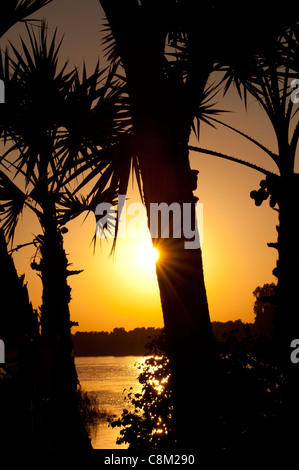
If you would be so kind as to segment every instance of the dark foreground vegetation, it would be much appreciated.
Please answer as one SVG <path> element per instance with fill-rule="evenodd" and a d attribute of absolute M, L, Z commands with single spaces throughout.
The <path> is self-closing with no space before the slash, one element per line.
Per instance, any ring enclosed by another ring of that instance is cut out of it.
<path fill-rule="evenodd" d="M 227 455 L 251 445 L 257 446 L 271 441 L 274 434 L 277 438 L 285 405 L 283 376 L 271 358 L 272 336 L 271 329 L 273 305 L 256 299 L 254 306 L 255 322 L 247 325 L 241 321 L 212 322 L 215 341 L 215 362 L 214 377 L 215 407 L 213 414 L 215 438 L 212 445 L 219 455 Z M 82 423 L 88 433 L 99 420 L 109 420 L 112 426 L 118 426 L 122 429 L 119 443 L 126 442 L 132 450 L 167 449 L 176 444 L 172 432 L 172 384 L 166 345 L 163 330 L 158 328 L 136 328 L 128 332 L 123 328 L 116 328 L 111 332 L 78 332 L 72 336 L 75 354 L 95 355 L 100 354 L 149 355 L 141 368 L 139 380 L 143 388 L 141 395 L 129 391 L 128 399 L 135 411 L 124 410 L 122 417 L 108 416 L 94 397 L 82 391 L 78 382 L 77 390 L 77 404 Z M 27 333 L 19 343 L 7 342 L 6 355 L 7 363 L 0 368 L 1 443 L 8 449 L 13 449 L 16 444 L 23 450 L 50 450 L 57 443 L 48 427 L 49 421 L 51 394 L 48 371 L 55 366 L 55 361 L 37 328 L 32 331 Z M 65 429 L 55 430 L 55 435 L 64 443 L 74 447 L 75 435 L 64 435 L 71 430 L 69 424 Z M 193 413 L 188 404 L 188 388 L 200 386 L 200 371 L 194 366 L 194 380 L 185 388 L 186 412 Z M 266 284 L 253 292 L 257 297 L 272 292 L 273 284 Z M 59 422 L 66 423 L 67 415 Z M 22 436 L 21 442 L 17 442 L 17 436 Z"/>
<path fill-rule="evenodd" d="M 245 456 L 247 460 L 272 462 L 277 457 L 291 458 L 292 448 L 286 438 L 286 411 L 288 407 L 288 396 L 284 375 L 278 364 L 273 359 L 273 340 L 262 334 L 253 333 L 253 329 L 246 326 L 240 339 L 238 328 L 230 328 L 234 322 L 228 322 L 221 340 L 215 342 L 214 372 L 212 385 L 214 407 L 210 417 L 214 432 L 214 438 L 209 447 L 201 450 L 202 461 L 213 455 L 213 461 L 232 462 Z M 149 356 L 140 368 L 139 382 L 142 386 L 141 393 L 129 392 L 126 397 L 134 411 L 124 409 L 121 417 L 109 419 L 111 427 L 120 427 L 120 437 L 116 440 L 118 444 L 126 443 L 133 450 L 157 450 L 168 452 L 177 447 L 173 430 L 173 384 L 164 334 L 162 333 L 151 341 L 148 345 Z M 185 405 L 186 413 L 191 416 L 195 405 L 188 400 L 190 388 L 198 388 L 202 386 L 201 370 L 194 364 L 194 381 L 185 386 Z"/>
<path fill-rule="evenodd" d="M 102 70 L 98 63 L 88 77 L 86 67 L 69 69 L 67 63 L 58 66 L 60 43 L 45 22 L 38 23 L 30 16 L 53 0 L 1 0 L 0 37 L 18 22 L 27 20 L 27 36 L 17 48 L 12 44 L 0 51 L 0 85 L 5 87 L 5 102 L 1 103 L 0 138 L 4 147 L 0 160 L 0 334 L 5 343 L 7 363 L 0 370 L 0 445 L 8 455 L 27 450 L 69 452 L 92 450 L 77 397 L 79 388 L 72 349 L 70 310 L 71 290 L 67 278 L 82 271 L 69 269 L 72 264 L 63 246 L 67 223 L 85 212 L 93 212 L 102 201 L 117 207 L 118 196 L 126 193 L 133 171 L 150 222 L 151 204 L 164 203 L 193 208 L 194 242 L 198 237 L 195 214 L 198 169 L 191 167 L 190 151 L 230 160 L 260 173 L 264 179 L 249 194 L 258 207 L 267 199 L 278 218 L 276 240 L 269 241 L 268 246 L 277 250 L 277 261 L 272 273 L 277 279 L 275 286 L 257 289 L 258 303 L 255 324 L 211 325 L 200 244 L 193 250 L 186 249 L 187 233 L 177 238 L 175 228 L 185 228 L 172 217 L 168 239 L 164 237 L 162 220 L 151 240 L 161 253 L 156 268 L 165 333 L 151 338 L 150 356 L 141 372 L 142 394 L 128 396 L 135 407 L 134 414 L 125 409 L 122 418 L 114 424 L 124 426 L 122 437 L 132 448 L 189 450 L 198 449 L 208 456 L 208 469 L 216 456 L 242 457 L 239 467 L 252 455 L 260 465 L 260 456 L 282 456 L 286 458 L 298 447 L 299 379 L 297 362 L 290 360 L 290 347 L 299 337 L 298 295 L 299 235 L 298 175 L 295 165 L 299 136 L 297 89 L 299 70 L 299 29 L 298 12 L 288 5 L 275 8 L 269 2 L 249 2 L 244 13 L 231 1 L 168 0 L 163 2 L 143 0 L 99 0 L 108 24 L 103 44 L 110 68 Z M 191 134 L 201 139 L 205 132 L 201 124 L 223 126 L 262 150 L 275 165 L 275 173 L 246 159 L 189 145 Z M 273 135 L 272 147 L 223 121 L 224 113 L 214 106 L 219 92 L 223 97 L 228 91 L 237 93 L 246 107 L 253 100 L 261 107 L 265 125 L 271 124 Z M 34 252 L 30 265 L 42 281 L 42 298 L 38 314 L 33 311 L 23 279 L 17 274 L 11 256 L 14 251 L 31 244 Z M 93 334 L 96 340 L 108 349 L 116 338 L 125 344 L 122 351 L 137 350 L 147 338 L 118 328 L 111 334 Z M 25 207 L 35 216 L 40 230 L 20 246 L 14 246 L 14 236 Z M 105 221 L 97 214 L 96 219 L 104 234 L 118 224 L 119 220 Z M 273 322 L 264 324 L 271 313 L 266 305 L 274 305 Z"/>

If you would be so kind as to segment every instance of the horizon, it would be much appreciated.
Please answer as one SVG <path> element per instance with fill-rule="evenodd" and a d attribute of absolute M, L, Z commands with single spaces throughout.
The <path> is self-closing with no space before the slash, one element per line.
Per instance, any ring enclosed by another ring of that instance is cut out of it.
<path fill-rule="evenodd" d="M 127 333 L 140 329 L 151 330 L 149 329 L 163 330 L 163 327 L 149 326 L 148 327 L 140 326 L 128 330 L 122 326 L 118 326 L 113 328 L 114 329 L 109 331 L 105 330 L 92 330 L 86 331 L 80 330 L 80 329 L 74 332 L 71 332 L 72 334 L 73 335 L 77 333 L 109 333 L 109 334 L 114 332 L 114 330 L 123 330 Z M 244 322 L 240 319 L 235 319 L 237 320 L 218 321 L 218 320 L 211 321 L 211 324 L 216 323 L 224 323 L 222 324 L 231 323 L 235 323 L 240 322 L 245 325 L 253 325 L 255 321 L 251 322 Z M 77 326 L 73 326 L 72 329 L 78 328 Z"/>
<path fill-rule="evenodd" d="M 299 207 L 299 19 L 292 10 L 271 9 L 252 3 L 237 18 L 234 2 L 202 2 L 199 15 L 197 2 L 133 0 L 3 0 L 3 16 L 0 21 L 0 104 L 1 108 L 0 233 L 1 282 L 0 365 L 1 445 L 10 454 L 39 456 L 41 462 L 54 452 L 106 464 L 196 464 L 217 459 L 242 461 L 250 454 L 255 461 L 289 455 L 297 445 L 299 337 L 299 318 L 297 314 Z"/>

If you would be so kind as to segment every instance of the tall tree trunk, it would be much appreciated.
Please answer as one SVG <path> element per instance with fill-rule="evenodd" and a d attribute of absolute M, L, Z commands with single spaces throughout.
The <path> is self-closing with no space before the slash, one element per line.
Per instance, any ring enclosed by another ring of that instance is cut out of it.
<path fill-rule="evenodd" d="M 169 207 L 172 203 L 178 204 L 182 212 L 184 203 L 190 203 L 194 209 L 194 174 L 190 168 L 187 145 L 192 122 L 185 113 L 178 96 L 176 87 L 166 79 L 164 67 L 164 49 L 168 26 L 167 8 L 160 10 L 158 17 L 155 8 L 140 7 L 137 1 L 100 0 L 117 42 L 126 74 L 134 127 L 135 145 L 133 150 L 138 157 L 141 172 L 145 202 L 151 227 L 150 213 L 152 204 L 166 203 Z M 160 249 L 160 258 L 157 264 L 157 275 L 170 358 L 174 398 L 174 421 L 177 446 L 195 448 L 204 447 L 212 436 L 208 431 L 211 409 L 210 405 L 211 389 L 210 385 L 212 336 L 203 272 L 201 249 L 185 249 L 186 236 L 163 238 L 161 233 L 153 237 L 153 243 Z M 186 413 L 186 403 L 191 403 L 192 411 Z M 182 145 L 173 145 L 178 141 Z"/>
<path fill-rule="evenodd" d="M 299 220 L 298 216 L 299 210 L 299 174 L 291 174 L 288 176 L 280 176 L 278 200 L 279 212 L 278 238 L 277 242 L 278 256 L 277 266 L 274 272 L 278 279 L 276 291 L 277 295 L 277 307 L 274 321 L 275 323 L 275 331 L 278 343 L 280 349 L 279 354 L 282 360 L 285 364 L 290 363 L 290 344 L 292 340 L 299 337 L 299 317 L 296 307 L 298 283 L 299 255 L 298 245 L 299 229 Z"/>
<path fill-rule="evenodd" d="M 57 226 L 54 204 L 48 200 L 43 204 L 43 217 L 42 224 L 44 232 L 42 236 L 40 269 L 43 287 L 41 314 L 42 333 L 41 338 L 41 360 L 45 365 L 44 373 L 48 374 L 46 391 L 48 400 L 48 405 L 43 411 L 49 447 L 55 450 L 90 449 L 90 443 L 79 414 L 76 391 L 78 382 L 73 353 L 69 304 L 71 298 L 70 294 L 71 290 L 67 282 L 67 258 L 63 246 L 63 237 Z"/>
<path fill-rule="evenodd" d="M 280 176 L 276 191 L 279 209 L 278 242 L 276 246 L 278 250 L 278 261 L 274 273 L 278 278 L 276 289 L 276 305 L 274 317 L 275 347 L 276 358 L 285 376 L 285 417 L 284 428 L 287 449 L 295 448 L 298 437 L 297 425 L 299 418 L 299 406 L 298 402 L 299 384 L 299 364 L 291 361 L 291 354 L 295 348 L 290 346 L 294 338 L 298 340 L 296 348 L 299 344 L 299 327 L 298 296 L 299 248 L 298 250 L 299 228 L 299 174 L 289 174 Z"/>
<path fill-rule="evenodd" d="M 190 234 L 186 233 L 186 218 L 184 223 L 183 214 L 192 213 L 192 230 L 195 239 L 200 239 L 195 222 L 195 206 L 197 199 L 192 193 L 196 188 L 196 174 L 190 168 L 187 145 L 176 146 L 148 136 L 149 128 L 147 127 L 143 139 L 139 139 L 139 159 L 143 184 L 144 196 L 148 214 L 149 228 L 153 229 L 152 210 L 153 204 L 166 203 L 170 209 L 175 205 L 180 209 L 173 217 L 170 211 L 170 227 L 164 227 L 159 224 L 159 233 L 153 235 L 153 245 L 159 249 L 160 255 L 156 269 L 171 367 L 174 401 L 174 417 L 176 445 L 184 449 L 191 448 L 206 447 L 211 441 L 212 409 L 211 405 L 212 389 L 212 359 L 213 341 L 204 278 L 201 247 L 194 245 L 192 250 L 186 246 L 191 241 Z M 185 410 L 188 402 L 192 407 L 192 415 Z M 163 238 L 167 234 L 163 233 L 164 228 L 169 229 L 169 238 Z M 180 227 L 181 235 L 178 239 L 175 231 Z M 180 216 L 180 221 L 174 218 Z"/>
<path fill-rule="evenodd" d="M 213 366 L 213 339 L 204 279 L 201 246 L 191 250 L 186 244 L 190 243 L 184 222 L 184 215 L 190 211 L 195 238 L 199 239 L 198 232 L 195 226 L 195 206 L 197 199 L 193 193 L 197 186 L 196 172 L 190 169 L 188 146 L 191 125 L 186 124 L 185 116 L 172 111 L 176 106 L 175 90 L 166 82 L 158 59 L 150 65 L 154 71 L 152 78 L 148 68 L 148 82 L 143 79 L 131 82 L 134 86 L 131 93 L 133 98 L 132 109 L 135 120 L 135 130 L 136 147 L 143 185 L 143 193 L 148 215 L 149 228 L 153 229 L 151 213 L 154 204 L 167 204 L 169 210 L 174 204 L 180 208 L 179 213 L 170 219 L 169 238 L 164 238 L 163 225 L 158 236 L 152 235 L 154 246 L 158 247 L 160 254 L 156 269 L 162 307 L 165 331 L 169 350 L 174 399 L 174 424 L 176 445 L 183 449 L 190 448 L 206 449 L 213 442 L 212 427 Z M 192 403 L 192 415 L 186 412 L 186 402 Z M 176 238 L 175 228 L 181 227 L 181 236 Z"/>

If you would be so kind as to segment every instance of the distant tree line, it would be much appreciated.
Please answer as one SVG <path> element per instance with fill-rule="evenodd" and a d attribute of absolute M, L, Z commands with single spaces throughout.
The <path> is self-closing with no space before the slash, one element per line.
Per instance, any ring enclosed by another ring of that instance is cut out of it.
<path fill-rule="evenodd" d="M 114 328 L 113 332 L 102 331 L 98 332 L 94 331 L 90 332 L 77 332 L 72 336 L 75 356 L 93 356 L 110 355 L 114 356 L 133 355 L 142 355 L 146 354 L 146 349 L 145 345 L 153 338 L 161 333 L 162 329 L 153 327 L 145 328 L 138 328 L 128 331 L 121 327 L 122 328 Z"/>
<path fill-rule="evenodd" d="M 99 356 L 110 355 L 114 356 L 137 355 L 145 355 L 148 351 L 147 344 L 161 334 L 162 328 L 147 327 L 137 328 L 127 331 L 123 327 L 115 329 L 111 332 L 104 331 L 76 332 L 72 337 L 75 356 Z M 266 293 L 271 294 L 274 284 L 266 284 L 262 287 L 258 287 L 254 292 L 256 299 L 254 306 L 255 319 L 253 323 L 244 323 L 240 320 L 223 322 L 212 322 L 212 327 L 214 336 L 217 341 L 225 342 L 229 338 L 233 337 L 237 340 L 240 341 L 249 335 L 256 336 L 262 335 L 270 338 L 273 333 L 272 324 L 273 304 L 258 300 L 258 298 Z"/>

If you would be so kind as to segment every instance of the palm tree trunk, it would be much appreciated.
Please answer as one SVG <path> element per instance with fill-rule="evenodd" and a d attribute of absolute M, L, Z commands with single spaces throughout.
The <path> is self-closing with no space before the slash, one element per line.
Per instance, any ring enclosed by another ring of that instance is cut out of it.
<path fill-rule="evenodd" d="M 138 136 L 138 151 L 145 202 L 147 209 L 149 226 L 152 230 L 152 204 L 167 203 L 169 207 L 174 203 L 179 205 L 181 218 L 179 222 L 182 236 L 176 239 L 171 232 L 177 221 L 172 220 L 170 224 L 170 238 L 163 238 L 161 231 L 152 238 L 153 244 L 160 250 L 160 257 L 156 269 L 161 301 L 171 369 L 174 399 L 174 416 L 176 444 L 184 449 L 191 448 L 206 447 L 212 440 L 211 428 L 212 422 L 212 383 L 213 339 L 204 279 L 201 246 L 188 250 L 184 244 L 190 241 L 184 231 L 183 214 L 188 204 L 193 216 L 193 231 L 198 235 L 194 222 L 195 205 L 197 200 L 193 194 L 197 184 L 195 174 L 190 168 L 187 144 L 178 146 L 171 145 L 149 135 L 149 126 L 146 131 Z M 187 402 L 192 408 L 192 417 L 187 407 Z"/>
<path fill-rule="evenodd" d="M 132 115 L 134 134 L 134 145 L 133 152 L 138 156 L 143 186 L 143 194 L 151 227 L 151 204 L 165 203 L 169 206 L 173 203 L 178 204 L 182 212 L 184 202 L 195 205 L 193 191 L 196 187 L 192 181 L 194 175 L 190 168 L 187 146 L 193 120 L 193 107 L 197 104 L 192 102 L 192 109 L 186 109 L 184 105 L 187 96 L 178 96 L 177 87 L 167 79 L 164 68 L 165 64 L 164 51 L 169 19 L 167 7 L 157 11 L 140 4 L 136 1 L 100 0 L 117 43 L 126 75 Z M 169 350 L 174 398 L 174 418 L 177 445 L 184 447 L 198 448 L 199 442 L 204 446 L 211 436 L 208 430 L 209 422 L 211 389 L 210 384 L 211 367 L 212 334 L 205 288 L 202 262 L 201 249 L 189 250 L 185 249 L 184 236 L 163 238 L 161 233 L 153 238 L 153 244 L 159 245 L 160 257 L 157 267 L 157 273 L 167 342 Z M 186 402 L 190 402 L 192 409 L 191 414 L 186 411 Z M 171 142 L 181 142 L 176 146 Z"/>
<path fill-rule="evenodd" d="M 41 247 L 41 257 L 40 268 L 43 287 L 41 317 L 42 334 L 41 339 L 41 356 L 45 362 L 48 378 L 48 405 L 43 412 L 43 418 L 46 423 L 46 431 L 49 444 L 54 450 L 87 449 L 91 446 L 79 414 L 76 394 L 78 382 L 74 360 L 71 336 L 71 329 L 69 306 L 71 290 L 67 282 L 67 258 L 63 246 L 63 237 L 57 226 L 54 206 L 47 200 L 43 207 L 43 217 L 42 224 L 44 231 Z"/>
<path fill-rule="evenodd" d="M 298 217 L 299 205 L 299 192 L 298 188 L 299 178 L 299 174 L 292 174 L 290 175 L 281 177 L 278 202 L 279 208 L 278 243 L 277 242 L 278 256 L 277 266 L 274 272 L 278 277 L 277 290 L 277 300 L 278 304 L 275 317 L 275 328 L 276 336 L 280 346 L 280 353 L 284 363 L 289 363 L 290 349 L 290 344 L 292 340 L 299 337 L 299 317 L 296 310 L 296 304 L 298 296 L 297 291 L 299 282 L 298 279 L 299 255 L 298 245 L 299 229 L 299 221 Z"/>
<path fill-rule="evenodd" d="M 295 448 L 297 440 L 297 425 L 299 418 L 298 396 L 299 390 L 299 371 L 298 364 L 291 361 L 292 350 L 291 345 L 292 340 L 299 338 L 298 292 L 299 280 L 298 276 L 299 258 L 298 240 L 299 236 L 299 220 L 298 216 L 299 210 L 299 175 L 290 173 L 280 177 L 280 183 L 277 189 L 279 210 L 278 241 L 276 246 L 278 250 L 278 261 L 274 273 L 278 278 L 276 289 L 276 303 L 273 323 L 275 336 L 275 352 L 278 363 L 282 369 L 285 380 L 285 411 L 283 427 L 285 433 L 284 437 L 288 449 Z"/>
<path fill-rule="evenodd" d="M 70 335 L 70 322 L 69 303 L 71 299 L 70 292 L 71 290 L 67 283 L 67 260 L 65 252 L 63 248 L 63 238 L 57 226 L 55 218 L 55 210 L 45 205 L 43 209 L 44 216 L 42 222 L 44 230 L 43 238 L 41 246 L 41 260 L 40 267 L 43 286 L 41 314 L 42 333 L 50 335 Z"/>

